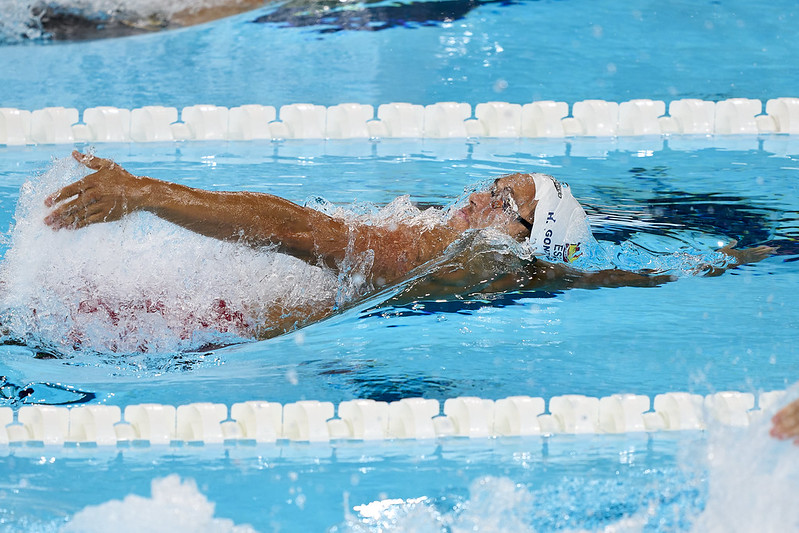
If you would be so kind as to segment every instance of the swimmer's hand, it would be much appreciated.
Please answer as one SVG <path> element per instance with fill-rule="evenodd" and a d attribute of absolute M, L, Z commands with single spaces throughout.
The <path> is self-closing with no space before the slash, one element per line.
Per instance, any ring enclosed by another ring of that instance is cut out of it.
<path fill-rule="evenodd" d="M 95 171 L 82 179 L 63 188 L 45 199 L 45 206 L 55 208 L 44 220 L 47 225 L 56 230 L 64 228 L 77 229 L 96 223 L 115 221 L 140 208 L 149 193 L 146 178 L 141 178 L 131 174 L 111 160 L 73 151 L 72 156 L 79 162 L 88 168 Z"/>
<path fill-rule="evenodd" d="M 799 445 L 799 400 L 796 400 L 784 407 L 772 417 L 773 426 L 770 432 L 770 436 L 780 439 L 786 439 L 793 438 L 795 444 Z"/>
<path fill-rule="evenodd" d="M 750 248 L 740 249 L 736 249 L 737 241 L 733 240 L 731 243 L 717 250 L 735 259 L 737 265 L 759 262 L 777 252 L 777 247 L 765 246 L 766 245 Z"/>

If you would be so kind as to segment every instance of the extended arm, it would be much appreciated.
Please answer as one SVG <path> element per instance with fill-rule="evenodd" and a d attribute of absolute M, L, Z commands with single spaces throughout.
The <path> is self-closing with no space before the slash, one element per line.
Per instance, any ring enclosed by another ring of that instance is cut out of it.
<path fill-rule="evenodd" d="M 651 275 L 615 269 L 590 272 L 579 271 L 562 264 L 557 264 L 539 260 L 532 262 L 524 261 L 512 255 L 499 256 L 490 249 L 482 250 L 465 242 L 463 249 L 438 265 L 428 274 L 412 282 L 400 293 L 391 300 L 390 304 L 401 305 L 420 300 L 453 297 L 460 298 L 478 294 L 493 294 L 511 291 L 534 290 L 558 291 L 573 288 L 594 289 L 604 287 L 654 287 L 675 280 L 671 275 Z"/>
<path fill-rule="evenodd" d="M 269 194 L 245 192 L 220 192 L 208 191 L 146 177 L 134 176 L 110 160 L 73 152 L 73 157 L 95 172 L 55 193 L 46 199 L 46 204 L 54 208 L 44 221 L 54 229 L 83 227 L 96 223 L 117 220 L 134 211 L 147 211 L 192 231 L 217 239 L 241 241 L 253 245 L 278 244 L 288 253 L 307 261 L 320 257 L 332 265 L 342 259 L 347 245 L 349 228 L 342 222 L 317 211 L 297 205 L 289 201 Z"/>

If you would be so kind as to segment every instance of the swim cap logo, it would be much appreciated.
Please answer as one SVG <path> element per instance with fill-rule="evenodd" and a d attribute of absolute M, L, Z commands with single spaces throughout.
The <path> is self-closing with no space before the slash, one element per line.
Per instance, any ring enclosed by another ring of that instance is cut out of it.
<path fill-rule="evenodd" d="M 563 258 L 564 261 L 570 263 L 576 261 L 582 254 L 580 247 L 580 242 L 575 244 L 569 244 L 564 247 Z"/>
<path fill-rule="evenodd" d="M 556 179 L 555 178 L 550 176 L 550 178 L 552 181 L 557 193 L 559 199 L 562 199 L 562 186 L 560 182 Z"/>

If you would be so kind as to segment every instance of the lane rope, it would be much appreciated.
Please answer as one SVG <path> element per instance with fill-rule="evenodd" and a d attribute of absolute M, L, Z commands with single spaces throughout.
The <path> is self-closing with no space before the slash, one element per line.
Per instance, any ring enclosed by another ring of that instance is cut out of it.
<path fill-rule="evenodd" d="M 409 398 L 389 403 L 365 399 L 345 401 L 338 404 L 310 400 L 284 404 L 266 401 L 250 401 L 234 404 L 229 408 L 224 404 L 204 402 L 183 405 L 141 404 L 122 407 L 110 405 L 85 405 L 70 407 L 27 405 L 15 410 L 8 407 L 0 408 L 0 447 L 30 443 L 61 446 L 91 443 L 100 446 L 140 443 L 167 445 L 178 443 L 226 444 L 247 443 L 274 443 L 279 441 L 322 442 L 349 440 L 436 439 L 454 437 L 482 438 L 564 434 L 602 434 L 691 430 L 701 431 L 712 425 L 744 427 L 766 415 L 784 399 L 786 391 L 761 392 L 756 398 L 753 393 L 726 391 L 704 396 L 685 392 L 670 392 L 656 395 L 653 399 L 645 395 L 617 394 L 600 398 L 577 395 L 554 396 L 546 402 L 543 398 L 522 396 L 493 400 L 470 397 L 455 397 L 441 403 L 435 399 Z"/>
<path fill-rule="evenodd" d="M 162 142 L 220 140 L 354 139 L 525 138 L 620 137 L 690 135 L 698 136 L 780 134 L 799 134 L 799 97 L 769 99 L 764 105 L 759 99 L 735 98 L 716 102 L 696 99 L 680 99 L 667 103 L 658 100 L 638 99 L 620 103 L 601 100 L 584 100 L 570 105 L 565 102 L 540 101 L 523 104 L 504 102 L 479 103 L 441 102 L 425 106 L 406 103 L 390 103 L 377 106 L 350 103 L 328 106 L 298 103 L 279 107 L 253 104 L 229 108 L 215 105 L 195 105 L 182 108 L 151 106 L 129 109 L 104 106 L 85 109 L 50 107 L 33 111 L 0 107 L 0 145 L 69 144 L 84 142 Z"/>

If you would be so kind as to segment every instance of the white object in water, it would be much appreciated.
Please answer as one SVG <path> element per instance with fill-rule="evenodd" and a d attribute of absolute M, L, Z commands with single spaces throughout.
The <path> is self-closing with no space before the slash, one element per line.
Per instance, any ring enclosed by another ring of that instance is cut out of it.
<path fill-rule="evenodd" d="M 178 114 L 177 109 L 172 107 L 154 106 L 147 106 L 131 110 L 131 126 L 130 135 L 132 140 L 136 142 L 148 142 L 171 141 L 175 140 L 171 125 L 177 122 Z"/>
<path fill-rule="evenodd" d="M 385 439 L 388 433 L 389 415 L 389 406 L 387 402 L 379 402 L 372 400 L 362 399 L 342 402 L 338 407 L 338 416 L 347 423 L 353 438 L 367 440 Z"/>
<path fill-rule="evenodd" d="M 619 135 L 658 135 L 662 133 L 659 118 L 665 114 L 665 102 L 646 99 L 637 99 L 625 102 L 619 104 L 619 118 L 618 131 Z"/>
<path fill-rule="evenodd" d="M 650 400 L 649 396 L 630 394 L 616 394 L 599 399 L 599 428 L 605 433 L 616 433 L 646 431 L 647 427 L 644 418 L 644 413 L 650 409 Z"/>
<path fill-rule="evenodd" d="M 440 414 L 440 406 L 438 401 L 430 399 L 414 398 L 406 398 L 389 404 L 389 434 L 396 438 L 405 438 L 426 439 L 436 437 L 433 417 Z"/>
<path fill-rule="evenodd" d="M 182 121 L 188 129 L 190 136 L 187 138 L 195 140 L 223 140 L 227 138 L 228 132 L 228 125 L 229 111 L 226 107 L 211 105 L 196 105 L 183 108 L 181 115 Z"/>
<path fill-rule="evenodd" d="M 505 102 L 490 102 L 478 104 L 475 109 L 475 116 L 477 120 L 481 125 L 485 135 L 489 137 L 508 138 L 520 137 L 522 133 L 522 106 L 518 104 L 513 104 Z"/>
<path fill-rule="evenodd" d="M 385 131 L 385 136 L 391 138 L 421 138 L 424 134 L 424 107 L 420 105 L 416 105 L 408 103 L 391 103 L 379 105 L 377 114 L 379 121 Z"/>
<path fill-rule="evenodd" d="M 676 133 L 689 134 L 704 134 L 708 135 L 714 133 L 715 123 L 716 104 L 711 101 L 705 101 L 697 99 L 682 99 L 670 102 L 669 107 L 669 115 L 677 123 L 677 129 Z"/>
<path fill-rule="evenodd" d="M 327 112 L 326 108 L 322 105 L 302 104 L 297 104 L 285 105 L 280 108 L 279 115 L 280 120 L 286 126 L 287 138 L 302 139 L 321 139 L 325 137 L 326 116 Z"/>
<path fill-rule="evenodd" d="M 271 139 L 270 123 L 276 119 L 276 109 L 272 106 L 257 105 L 253 104 L 236 107 L 230 109 L 228 115 L 228 139 L 233 140 L 244 140 Z"/>
<path fill-rule="evenodd" d="M 526 137 L 538 137 L 561 138 L 565 136 L 565 131 L 563 121 L 568 115 L 568 105 L 566 102 L 544 101 L 540 101 L 526 104 L 522 108 L 522 135 Z"/>
<path fill-rule="evenodd" d="M 563 432 L 568 433 L 596 433 L 599 425 L 599 399 L 597 398 L 580 395 L 565 395 L 561 396 L 552 397 L 549 402 L 549 410 L 552 415 L 558 422 Z"/>
<path fill-rule="evenodd" d="M 736 98 L 717 102 L 716 106 L 715 121 L 715 134 L 754 134 L 758 133 L 757 123 L 755 117 L 761 113 L 762 109 L 762 105 L 761 101 L 756 99 Z"/>
<path fill-rule="evenodd" d="M 601 100 L 585 100 L 574 103 L 572 113 L 574 118 L 578 120 L 582 127 L 582 134 L 588 136 L 614 136 L 617 134 L 619 117 L 619 103 Z"/>
<path fill-rule="evenodd" d="M 493 435 L 505 436 L 536 435 L 542 433 L 539 417 L 545 410 L 545 403 L 543 399 L 526 396 L 515 396 L 497 400 L 494 404 L 494 418 Z"/>
<path fill-rule="evenodd" d="M 284 405 L 283 411 L 283 436 L 291 440 L 298 441 L 323 442 L 329 440 L 331 436 L 326 422 L 334 416 L 334 405 L 330 402 L 322 402 L 309 400 Z"/>
<path fill-rule="evenodd" d="M 178 406 L 176 413 L 176 439 L 191 442 L 220 443 L 224 441 L 224 436 L 221 424 L 227 417 L 227 405 L 206 402 Z"/>
<path fill-rule="evenodd" d="M 11 145 L 24 145 L 30 140 L 31 124 L 31 112 L 26 110 L 21 110 L 13 108 L 0 108 L 0 144 Z"/>
<path fill-rule="evenodd" d="M 9 443 L 9 434 L 8 436 L 7 426 L 13 422 L 14 415 L 12 409 L 7 407 L 0 407 L 0 444 L 5 444 Z"/>
<path fill-rule="evenodd" d="M 140 404 L 125 407 L 123 419 L 133 427 L 135 438 L 148 441 L 152 444 L 168 444 L 175 438 L 176 418 L 176 410 L 174 406 L 157 404 Z"/>
<path fill-rule="evenodd" d="M 766 113 L 774 120 L 776 132 L 781 133 L 799 133 L 799 98 L 779 98 L 768 100 L 766 104 Z"/>
<path fill-rule="evenodd" d="M 131 111 L 127 109 L 105 106 L 91 108 L 85 109 L 83 113 L 83 120 L 89 131 L 89 140 L 99 142 L 127 142 L 131 140 L 130 136 L 131 122 Z"/>
<path fill-rule="evenodd" d="M 702 411 L 703 409 L 704 398 L 700 395 L 681 392 L 673 392 L 656 395 L 654 402 L 654 409 L 656 413 L 660 414 L 664 421 L 664 429 L 671 430 L 691 430 L 704 429 L 705 425 Z"/>
<path fill-rule="evenodd" d="M 69 429 L 68 440 L 72 442 L 87 442 L 99 445 L 116 445 L 118 440 L 114 425 L 121 421 L 121 409 L 117 406 L 103 405 L 76 406 L 69 410 Z"/>
<path fill-rule="evenodd" d="M 429 105 L 424 108 L 424 136 L 430 138 L 464 138 L 468 136 L 465 121 L 471 117 L 471 107 L 469 103 L 446 102 L 441 102 Z"/>
<path fill-rule="evenodd" d="M 39 441 L 47 445 L 58 444 L 64 444 L 69 428 L 69 410 L 65 408 L 52 406 L 36 405 L 21 407 L 18 413 L 18 420 L 25 428 L 31 441 Z"/>
<path fill-rule="evenodd" d="M 367 123 L 374 118 L 374 110 L 373 106 L 353 103 L 344 103 L 327 108 L 326 125 L 326 137 L 334 139 L 370 138 L 370 134 L 369 127 Z"/>
<path fill-rule="evenodd" d="M 494 422 L 494 401 L 474 397 L 459 397 L 446 400 L 444 404 L 444 412 L 452 421 L 456 435 L 472 437 L 486 437 L 492 434 Z"/>
<path fill-rule="evenodd" d="M 78 123 L 78 110 L 73 108 L 55 107 L 50 107 L 34 111 L 31 115 L 31 127 L 30 138 L 34 143 L 51 144 L 66 144 L 75 142 L 75 137 L 72 126 Z"/>
<path fill-rule="evenodd" d="M 706 396 L 704 402 L 706 411 L 722 424 L 732 426 L 748 426 L 750 420 L 749 411 L 754 408 L 754 395 L 750 393 L 745 393 L 733 391 L 725 391 L 712 394 Z"/>
<path fill-rule="evenodd" d="M 231 408 L 231 418 L 237 422 L 242 430 L 242 438 L 253 439 L 257 442 L 275 442 L 282 434 L 283 408 L 281 404 L 275 402 L 259 401 L 249 401 L 242 403 L 236 403 Z"/>

